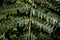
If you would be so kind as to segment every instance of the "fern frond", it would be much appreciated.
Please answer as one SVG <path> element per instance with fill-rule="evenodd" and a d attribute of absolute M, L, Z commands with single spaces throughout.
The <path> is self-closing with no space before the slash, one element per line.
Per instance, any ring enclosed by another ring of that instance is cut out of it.
<path fill-rule="evenodd" d="M 49 35 L 45 34 L 44 35 L 41 31 L 38 35 L 40 39 L 41 40 L 55 40 Z"/>
<path fill-rule="evenodd" d="M 27 25 L 27 27 L 26 28 L 28 27 L 29 22 L 29 18 L 24 16 L 22 17 L 15 17 L 11 16 L 10 15 L 9 20 L 4 20 L 6 21 L 3 20 L 0 24 L 0 29 L 1 27 L 0 32 L 1 33 L 7 32 L 8 29 L 12 28 L 16 28 L 17 27 L 17 23 L 19 23 L 19 26 L 22 27 L 23 25 Z M 49 23 L 44 20 L 37 18 L 33 17 L 32 20 L 32 25 L 35 25 L 34 28 L 39 28 L 39 30 L 44 30 L 42 31 L 49 33 L 47 34 L 51 34 L 53 31 L 54 25 L 49 24 Z M 25 29 L 23 29 L 23 30 L 27 30 Z M 8 23 L 9 23 L 9 24 L 8 25 Z M 5 27 L 5 25 L 6 25 L 6 26 Z M 3 28 L 2 29 L 2 27 L 3 27 Z M 24 26 L 24 28 L 25 28 L 25 27 Z"/>
<path fill-rule="evenodd" d="M 7 20 L 7 21 L 2 21 L 2 22 L 0 26 L 2 26 L 3 23 L 4 23 L 4 25 L 6 25 L 6 27 L 8 27 L 9 28 L 9 25 L 12 26 L 13 25 L 14 28 L 14 24 L 16 27 L 17 23 L 19 23 L 19 26 L 23 26 L 25 24 L 25 25 L 28 25 L 29 22 L 29 18 L 24 16 L 24 17 L 13 17 L 13 16 L 9 17 L 10 20 Z M 55 26 L 47 22 L 45 20 L 43 20 L 33 17 L 32 22 L 33 25 L 36 25 L 39 26 L 37 28 L 40 27 L 40 29 L 43 29 L 44 31 L 47 31 L 48 30 L 48 34 L 50 32 L 52 33 L 54 27 Z M 0 29 L 3 30 L 3 29 Z M 8 23 L 10 23 L 8 24 Z M 8 25 L 8 26 L 7 25 Z M 3 26 L 4 27 L 4 26 Z M 49 28 L 49 29 L 48 29 Z M 51 28 L 51 29 L 50 29 Z M 52 31 L 51 30 L 52 30 Z"/>
<path fill-rule="evenodd" d="M 3 6 L 5 7 L 0 7 L 0 16 L 1 14 L 0 19 L 3 19 L 7 16 L 5 15 L 13 14 L 11 15 L 15 14 L 19 14 L 17 12 L 18 9 L 20 12 L 20 13 L 27 12 L 28 12 L 28 11 L 30 7 L 28 4 L 19 4 L 21 5 L 17 4 L 11 4 L 13 5 Z"/>
<path fill-rule="evenodd" d="M 49 11 L 44 8 L 44 9 L 40 7 L 40 10 L 39 8 L 37 9 L 33 9 L 35 10 L 33 14 L 33 16 L 34 16 L 47 21 L 47 22 L 53 24 L 54 26 L 56 22 L 57 23 L 60 19 L 59 20 L 60 17 L 60 16 L 59 16 L 56 14 Z"/>
<path fill-rule="evenodd" d="M 38 5 L 42 6 L 42 7 L 46 7 L 46 8 L 51 9 L 55 11 L 59 12 L 60 9 L 58 4 L 60 4 L 59 1 L 56 0 L 54 1 L 54 0 L 44 0 L 42 1 L 42 0 L 40 0 L 38 1 L 38 0 L 35 0 L 36 3 L 38 7 Z M 53 2 L 52 4 L 51 1 Z M 50 1 L 50 2 L 49 2 Z M 55 2 L 55 3 L 54 2 Z M 56 2 L 57 2 L 57 3 Z M 54 4 L 53 3 L 54 3 Z M 57 5 L 57 6 L 56 6 Z"/>

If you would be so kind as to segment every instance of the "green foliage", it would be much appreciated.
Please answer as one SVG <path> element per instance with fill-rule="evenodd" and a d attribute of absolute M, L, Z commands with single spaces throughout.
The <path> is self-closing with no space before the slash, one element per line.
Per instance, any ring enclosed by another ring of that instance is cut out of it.
<path fill-rule="evenodd" d="M 27 40 L 28 38 L 29 32 L 28 34 L 29 22 L 30 18 L 29 17 L 31 8 L 32 0 L 3 0 L 3 2 L 0 7 L 0 40 Z M 59 7 L 60 1 L 58 0 L 59 1 L 55 0 L 53 3 L 53 0 L 47 0 L 49 1 L 45 0 L 34 0 L 34 4 L 32 12 L 33 12 L 32 16 L 32 20 L 31 24 L 32 22 L 31 26 L 32 24 L 31 31 L 31 40 L 56 40 L 53 38 L 57 38 L 56 39 L 60 37 L 59 33 L 58 35 L 59 31 L 58 33 L 59 30 L 57 32 L 58 27 L 60 27 L 60 18 L 59 20 L 60 16 L 59 14 L 58 16 L 60 9 Z M 3 7 L 2 5 L 3 3 Z M 55 33 L 56 31 L 57 33 Z M 55 11 L 52 11 L 53 10 Z"/>
<path fill-rule="evenodd" d="M 44 8 L 40 8 L 39 10 L 39 8 L 35 10 L 35 14 L 32 14 L 35 16 L 41 19 L 44 19 L 48 22 L 54 25 L 56 24 L 54 23 L 57 23 L 60 19 L 59 20 L 60 16 L 56 15 L 56 14 L 49 11 Z M 37 15 L 37 13 L 38 13 L 38 14 Z"/>
<path fill-rule="evenodd" d="M 42 32 L 37 35 L 40 37 L 40 40 L 55 40 L 49 35 L 43 34 Z"/>

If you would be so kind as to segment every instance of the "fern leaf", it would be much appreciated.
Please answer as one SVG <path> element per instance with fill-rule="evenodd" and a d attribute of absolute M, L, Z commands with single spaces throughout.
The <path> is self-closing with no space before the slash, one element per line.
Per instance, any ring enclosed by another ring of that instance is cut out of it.
<path fill-rule="evenodd" d="M 60 16 L 59 16 L 56 14 L 49 11 L 48 12 L 47 14 L 46 11 L 46 10 L 41 8 L 40 9 L 36 9 L 34 14 L 32 15 L 42 19 L 44 19 L 48 22 L 54 25 L 56 23 L 60 20 L 59 17 L 60 19 Z"/>

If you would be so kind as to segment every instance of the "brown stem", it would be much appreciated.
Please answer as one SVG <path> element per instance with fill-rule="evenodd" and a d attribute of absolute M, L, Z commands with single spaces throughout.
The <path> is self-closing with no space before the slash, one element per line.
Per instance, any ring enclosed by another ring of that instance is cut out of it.
<path fill-rule="evenodd" d="M 32 9 L 34 8 L 31 7 L 30 15 L 29 24 L 29 35 L 28 40 L 30 40 L 31 32 L 31 28 L 32 16 Z"/>
<path fill-rule="evenodd" d="M 29 24 L 29 31 L 28 29 L 29 33 L 28 36 L 28 40 L 31 40 L 31 28 L 32 18 L 32 14 L 33 8 L 34 0 L 32 0 L 32 3 L 30 13 Z"/>

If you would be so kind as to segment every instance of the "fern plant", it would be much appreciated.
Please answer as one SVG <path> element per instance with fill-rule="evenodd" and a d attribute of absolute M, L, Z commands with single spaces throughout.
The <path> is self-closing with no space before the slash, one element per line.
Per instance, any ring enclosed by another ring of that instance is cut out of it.
<path fill-rule="evenodd" d="M 59 20 L 60 17 L 59 12 L 60 14 L 59 10 L 60 11 L 59 5 L 60 7 L 59 3 L 60 5 L 60 1 L 58 0 L 59 1 L 55 0 L 56 1 L 52 0 L 47 0 L 49 1 L 45 0 L 1 0 L 0 5 L 1 3 L 0 8 L 0 40 L 58 40 L 59 39 L 60 40 L 60 18 Z"/>

